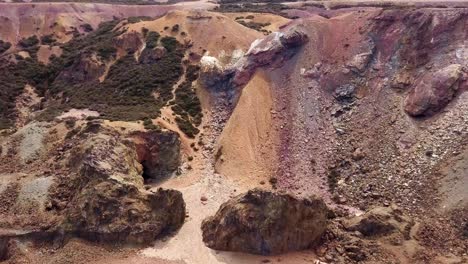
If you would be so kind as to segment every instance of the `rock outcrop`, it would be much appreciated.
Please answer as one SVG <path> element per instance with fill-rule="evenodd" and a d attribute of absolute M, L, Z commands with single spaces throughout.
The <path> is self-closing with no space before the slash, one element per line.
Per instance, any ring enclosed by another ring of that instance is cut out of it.
<path fill-rule="evenodd" d="M 328 263 L 382 263 L 382 260 L 376 259 L 374 253 L 377 251 L 384 252 L 390 248 L 394 251 L 406 252 L 410 255 L 417 251 L 420 247 L 415 236 L 419 225 L 411 218 L 406 215 L 395 205 L 385 207 L 374 207 L 362 215 L 352 216 L 344 218 L 338 218 L 331 222 L 324 237 L 322 245 L 317 250 L 317 254 Z"/>
<path fill-rule="evenodd" d="M 217 58 L 210 56 L 203 56 L 200 61 L 200 76 L 199 80 L 205 87 L 210 88 L 222 86 L 223 83 L 228 81 L 229 72 L 225 70 L 221 63 Z"/>
<path fill-rule="evenodd" d="M 452 64 L 434 72 L 427 72 L 417 81 L 414 88 L 410 92 L 405 102 L 405 111 L 410 115 L 415 117 L 420 116 L 431 116 L 439 111 L 449 103 L 454 97 L 459 87 L 459 81 L 463 74 L 462 65 L 458 64 Z"/>
<path fill-rule="evenodd" d="M 267 36 L 266 38 L 257 40 L 253 42 L 249 50 L 245 55 L 234 67 L 234 72 L 233 83 L 237 86 L 243 86 L 249 81 L 256 68 L 268 65 L 273 66 L 282 64 L 286 60 L 293 56 L 297 52 L 297 48 L 303 45 L 308 41 L 308 37 L 304 31 L 300 27 L 296 25 L 297 26 L 291 27 L 284 32 L 275 32 Z"/>
<path fill-rule="evenodd" d="M 86 53 L 81 55 L 80 59 L 75 61 L 70 67 L 65 70 L 61 72 L 57 78 L 58 80 L 68 84 L 75 84 L 85 82 L 96 81 L 99 77 L 103 75 L 105 71 L 105 64 L 96 57 Z"/>
<path fill-rule="evenodd" d="M 223 66 L 216 58 L 209 56 L 204 56 L 201 60 L 201 69 L 200 79 L 206 87 L 220 86 L 219 84 L 228 82 L 237 87 L 241 87 L 247 83 L 256 69 L 267 65 L 272 67 L 279 66 L 286 60 L 293 56 L 297 51 L 298 48 L 305 44 L 308 40 L 308 35 L 297 25 L 287 29 L 285 32 L 274 32 L 262 39 L 258 39 L 252 43 L 246 54 L 233 65 Z"/>
<path fill-rule="evenodd" d="M 157 237 L 178 229 L 183 224 L 185 217 L 185 204 L 180 191 L 160 189 L 156 192 L 145 190 L 143 183 L 142 166 L 138 161 L 136 149 L 132 142 L 123 138 L 120 134 L 110 129 L 103 128 L 98 124 L 91 124 L 84 128 L 72 139 L 79 141 L 69 152 L 69 166 L 71 170 L 70 175 L 61 177 L 51 191 L 51 208 L 61 212 L 63 220 L 58 228 L 62 230 L 67 234 L 74 234 L 93 241 L 144 243 L 153 241 Z"/>
<path fill-rule="evenodd" d="M 323 200 L 314 198 L 300 200 L 288 195 L 283 195 L 257 189 L 244 193 L 223 204 L 215 215 L 204 220 L 201 227 L 203 232 L 203 241 L 209 247 L 216 250 L 237 251 L 265 255 L 272 255 L 297 250 L 307 249 L 317 243 L 326 228 L 328 210 Z"/>
<path fill-rule="evenodd" d="M 180 164 L 180 142 L 178 134 L 172 131 L 149 131 L 145 132 L 136 132 L 133 136 L 136 147 L 138 160 L 143 166 L 144 177 L 155 179 L 158 179 L 162 177 L 168 176 L 178 168 Z"/>
<path fill-rule="evenodd" d="M 349 231 L 358 231 L 366 237 L 376 237 L 393 235 L 397 234 L 402 236 L 402 239 L 409 236 L 409 231 L 414 224 L 414 222 L 409 218 L 403 215 L 402 211 L 395 206 L 389 207 L 376 207 L 361 215 L 343 221 L 344 228 Z"/>
<path fill-rule="evenodd" d="M 143 43 L 140 36 L 141 35 L 136 32 L 131 32 L 127 34 L 125 34 L 115 39 L 115 43 L 116 47 L 122 50 L 132 54 L 138 51 L 143 45 Z"/>

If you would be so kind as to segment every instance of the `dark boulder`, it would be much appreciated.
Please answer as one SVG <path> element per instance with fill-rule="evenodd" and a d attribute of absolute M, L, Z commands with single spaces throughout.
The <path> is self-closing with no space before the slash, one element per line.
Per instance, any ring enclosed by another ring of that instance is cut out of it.
<path fill-rule="evenodd" d="M 462 66 L 458 64 L 452 64 L 434 72 L 427 72 L 418 80 L 413 88 L 410 92 L 405 101 L 405 111 L 410 115 L 415 117 L 422 116 L 431 116 L 438 112 L 448 104 L 454 97 L 459 87 L 459 83 L 463 73 Z"/>
<path fill-rule="evenodd" d="M 307 249 L 317 243 L 327 226 L 327 218 L 328 210 L 324 202 L 320 199 L 313 198 L 309 199 L 296 199 L 290 195 L 274 193 L 258 189 L 254 189 L 236 197 L 223 204 L 215 215 L 204 220 L 202 224 L 203 240 L 208 247 L 218 250 L 235 251 L 266 255 L 273 255 L 291 251 Z"/>

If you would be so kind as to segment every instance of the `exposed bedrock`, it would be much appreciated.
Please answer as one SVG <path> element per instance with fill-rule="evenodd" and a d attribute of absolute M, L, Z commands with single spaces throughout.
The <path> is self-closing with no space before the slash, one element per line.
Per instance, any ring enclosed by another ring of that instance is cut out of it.
<path fill-rule="evenodd" d="M 395 206 L 389 207 L 377 207 L 373 208 L 364 214 L 347 219 L 343 223 L 344 228 L 349 231 L 358 231 L 366 237 L 373 237 L 386 236 L 394 234 L 399 234 L 403 236 L 409 236 L 408 232 L 414 224 L 414 221 L 408 217 L 403 215 L 403 212 Z"/>
<path fill-rule="evenodd" d="M 267 66 L 279 66 L 286 60 L 292 57 L 297 52 L 297 48 L 303 45 L 308 41 L 308 37 L 305 32 L 301 29 L 299 25 L 295 25 L 284 32 L 275 32 L 260 40 L 256 40 L 251 46 L 249 50 L 244 57 L 234 67 L 233 83 L 237 86 L 243 86 L 249 81 L 252 75 L 258 67 Z"/>
<path fill-rule="evenodd" d="M 178 168 L 180 164 L 180 142 L 178 134 L 172 131 L 164 131 L 160 132 L 154 131 L 149 131 L 145 132 L 137 132 L 132 135 L 135 144 L 138 160 L 143 166 L 143 177 L 146 179 L 150 178 L 155 180 L 168 176 Z"/>
<path fill-rule="evenodd" d="M 100 61 L 96 56 L 91 56 L 85 53 L 81 55 L 80 59 L 75 61 L 68 69 L 61 72 L 57 78 L 57 80 L 61 81 L 68 84 L 75 84 L 85 82 L 93 81 L 97 80 L 100 76 L 104 74 L 105 70 L 105 66 L 104 62 Z"/>
<path fill-rule="evenodd" d="M 218 250 L 237 251 L 265 255 L 272 255 L 297 250 L 310 248 L 316 244 L 327 227 L 327 220 L 328 210 L 324 202 L 319 198 L 297 199 L 289 195 L 272 193 L 258 189 L 254 189 L 238 196 L 221 205 L 218 211 L 215 215 L 204 220 L 202 224 L 203 240 L 208 247 Z"/>
<path fill-rule="evenodd" d="M 185 204 L 180 191 L 160 189 L 156 192 L 146 191 L 143 184 L 143 169 L 138 159 L 137 151 L 133 143 L 111 129 L 107 129 L 94 125 L 86 127 L 71 140 L 78 141 L 68 154 L 71 173 L 65 176 L 61 176 L 50 192 L 51 208 L 59 212 L 63 220 L 57 228 L 63 230 L 67 234 L 74 234 L 93 241 L 145 243 L 150 242 L 160 236 L 176 230 L 183 224 L 185 217 Z M 149 138 L 157 136 L 150 133 Z M 156 151 L 151 152 L 154 156 Z M 140 135 L 145 138 L 144 134 Z"/>
<path fill-rule="evenodd" d="M 122 50 L 126 51 L 130 53 L 134 53 L 140 49 L 143 45 L 140 34 L 136 32 L 131 32 L 127 34 L 125 34 L 115 39 L 115 43 L 116 47 Z"/>
<path fill-rule="evenodd" d="M 262 39 L 258 39 L 251 44 L 250 48 L 245 55 L 234 64 L 226 66 L 222 65 L 215 57 L 205 56 L 200 60 L 202 65 L 200 79 L 205 86 L 209 88 L 224 88 L 233 86 L 241 87 L 248 82 L 257 68 L 265 66 L 276 67 L 281 66 L 283 62 L 287 60 L 297 53 L 298 49 L 308 41 L 308 37 L 302 29 L 300 25 L 296 25 L 289 28 L 284 32 L 275 32 Z"/>
<path fill-rule="evenodd" d="M 405 101 L 405 111 L 412 116 L 429 116 L 435 114 L 449 103 L 453 99 L 459 88 L 461 78 L 464 73 L 462 65 L 458 64 L 452 64 L 436 71 L 429 71 L 422 75 L 408 95 Z"/>

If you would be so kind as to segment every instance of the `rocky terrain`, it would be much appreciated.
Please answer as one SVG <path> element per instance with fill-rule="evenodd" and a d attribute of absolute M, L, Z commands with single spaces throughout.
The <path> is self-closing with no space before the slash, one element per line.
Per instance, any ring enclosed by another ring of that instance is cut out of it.
<path fill-rule="evenodd" d="M 468 4 L 459 1 L 447 2 L 306 1 L 245 3 L 238 1 L 186 1 L 162 2 L 115 5 L 92 3 L 0 3 L 0 217 L 0 262 L 9 263 L 404 263 L 468 263 Z"/>

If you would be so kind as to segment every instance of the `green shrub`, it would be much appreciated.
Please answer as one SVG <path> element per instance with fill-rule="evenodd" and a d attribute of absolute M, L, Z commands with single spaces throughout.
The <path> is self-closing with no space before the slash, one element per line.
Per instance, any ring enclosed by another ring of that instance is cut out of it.
<path fill-rule="evenodd" d="M 120 21 L 115 20 L 99 24 L 98 28 L 86 35 L 81 35 L 61 45 L 63 51 L 61 57 L 51 56 L 49 65 L 45 65 L 37 61 L 34 57 L 18 61 L 16 64 L 0 58 L 0 127 L 5 128 L 11 126 L 14 115 L 15 99 L 23 90 L 26 84 L 34 86 L 41 97 L 47 92 L 50 94 L 46 109 L 37 114 L 37 120 L 51 120 L 61 112 L 73 108 L 86 108 L 99 112 L 102 119 L 117 120 L 141 120 L 146 117 L 160 115 L 160 109 L 173 99 L 172 89 L 183 74 L 182 62 L 184 55 L 185 49 L 175 38 L 167 37 L 161 39 L 161 43 L 168 51 L 158 60 L 137 61 L 132 54 L 125 55 L 112 64 L 104 81 L 92 79 L 74 83 L 68 82 L 66 74 L 76 74 L 76 70 L 86 70 L 75 66 L 80 65 L 81 61 L 96 53 L 103 59 L 109 59 L 115 55 L 116 50 L 114 46 L 115 39 L 123 31 L 113 30 Z M 197 129 L 192 126 L 193 118 L 190 114 L 194 111 L 184 110 L 187 106 L 179 106 L 183 111 L 185 122 L 179 121 L 187 133 L 196 134 Z M 37 47 L 38 39 L 32 37 L 21 41 L 23 49 L 33 52 Z M 158 45 L 159 34 L 153 32 L 151 37 L 154 48 Z M 187 74 L 192 79 L 197 77 L 192 68 Z M 159 129 L 159 127 L 148 124 L 148 129 Z M 146 48 L 142 54 L 148 53 Z M 178 102 L 184 101 L 179 98 Z M 158 97 L 153 96 L 158 93 Z"/>
<path fill-rule="evenodd" d="M 154 130 L 159 131 L 162 129 L 159 126 L 155 125 L 151 119 L 152 118 L 147 117 L 143 119 L 143 124 L 145 129 L 150 130 Z"/>
<path fill-rule="evenodd" d="M 18 45 L 23 48 L 29 48 L 35 46 L 39 44 L 39 40 L 36 35 L 34 35 L 27 38 L 24 38 L 19 41 Z"/>
<path fill-rule="evenodd" d="M 176 38 L 167 36 L 161 39 L 161 43 L 162 45 L 167 51 L 172 52 L 176 50 L 180 45 Z"/>
<path fill-rule="evenodd" d="M 84 30 L 84 31 L 88 33 L 92 31 L 93 31 L 93 27 L 88 23 L 84 24 L 79 26 Z"/>
<path fill-rule="evenodd" d="M 159 33 L 154 31 L 150 31 L 147 35 L 146 42 L 146 48 L 150 49 L 154 49 L 157 46 L 159 38 L 160 38 L 160 34 Z"/>
<path fill-rule="evenodd" d="M 99 46 L 98 45 L 97 52 L 98 56 L 105 60 L 109 60 L 114 57 L 116 56 L 117 49 L 115 47 L 108 45 L 103 44 Z M 110 43 L 105 43 L 108 44 Z"/>
<path fill-rule="evenodd" d="M 181 118 L 177 116 L 175 119 L 176 122 L 178 126 L 184 134 L 186 134 L 189 138 L 193 138 L 200 132 L 198 128 L 194 127 L 191 122 L 185 119 Z"/>
<path fill-rule="evenodd" d="M 0 54 L 1 54 L 8 50 L 9 48 L 10 50 L 11 44 L 10 42 L 6 42 L 2 40 L 0 40 Z"/>
<path fill-rule="evenodd" d="M 186 70 L 185 81 L 176 88 L 175 92 L 176 98 L 175 98 L 173 106 L 171 107 L 174 113 L 177 114 L 176 121 L 179 127 L 186 135 L 190 137 L 194 137 L 200 131 L 195 127 L 200 125 L 203 117 L 201 105 L 199 98 L 197 96 L 195 91 L 192 86 L 192 82 L 198 78 L 199 72 L 199 66 L 193 65 L 189 65 Z"/>
<path fill-rule="evenodd" d="M 41 37 L 41 44 L 46 45 L 50 45 L 55 43 L 56 41 L 53 36 L 53 34 L 48 34 L 50 35 L 45 35 Z"/>
<path fill-rule="evenodd" d="M 249 28 L 262 32 L 264 32 L 266 31 L 261 28 L 271 25 L 271 23 L 263 23 L 251 22 L 253 21 L 246 22 L 242 20 L 238 20 L 237 22 L 242 25 Z"/>
<path fill-rule="evenodd" d="M 133 23 L 137 23 L 143 21 L 151 21 L 152 19 L 151 17 L 147 16 L 138 16 L 134 17 L 130 17 L 127 19 L 128 23 L 135 24 Z"/>
<path fill-rule="evenodd" d="M 147 28 L 143 27 L 142 26 L 142 30 L 141 28 L 143 36 L 146 37 L 149 31 Z"/>
<path fill-rule="evenodd" d="M 70 119 L 65 120 L 65 126 L 69 129 L 70 129 L 74 128 L 76 124 L 76 120 L 74 118 L 70 118 Z"/>

